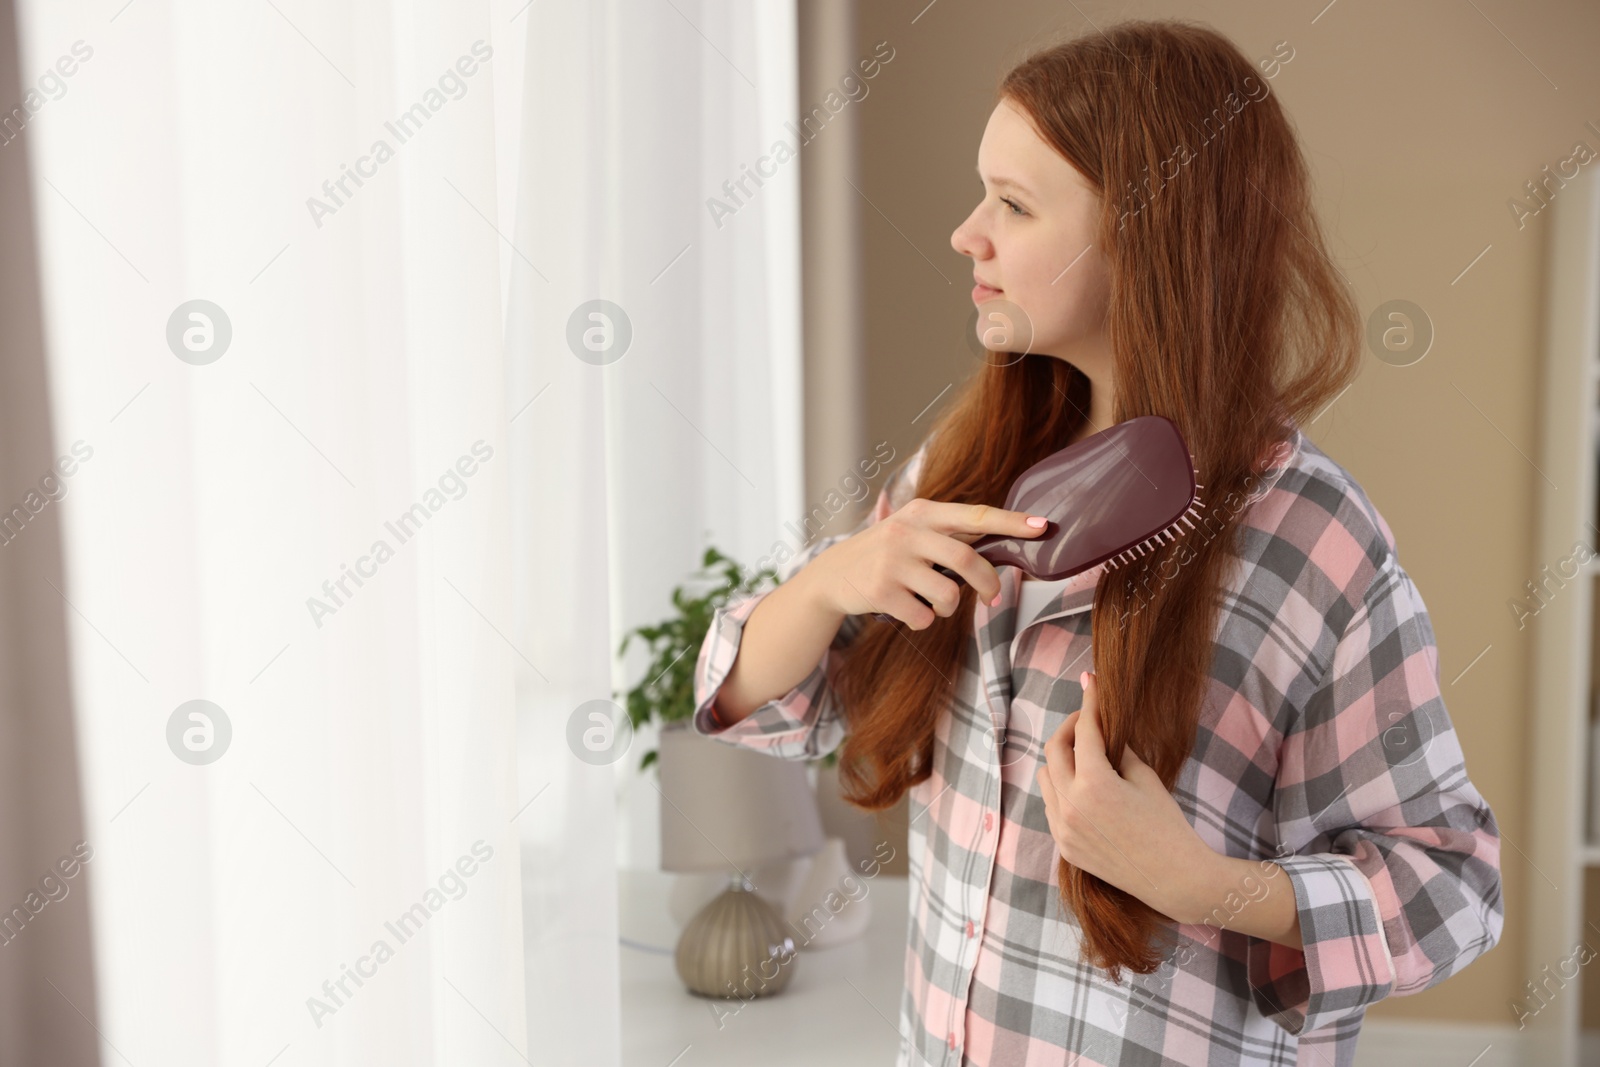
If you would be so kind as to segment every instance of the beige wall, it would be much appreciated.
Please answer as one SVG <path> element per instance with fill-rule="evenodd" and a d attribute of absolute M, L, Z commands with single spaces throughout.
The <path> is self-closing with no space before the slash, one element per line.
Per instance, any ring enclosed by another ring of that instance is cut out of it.
<path fill-rule="evenodd" d="M 1126 17 L 1185 17 L 1215 25 L 1254 59 L 1287 39 L 1296 55 L 1271 84 L 1301 131 L 1337 262 L 1355 284 L 1363 316 L 1384 300 L 1406 298 L 1423 306 L 1436 326 L 1434 348 L 1419 364 L 1399 369 L 1368 358 L 1359 381 L 1308 431 L 1321 447 L 1352 472 L 1392 526 L 1403 564 L 1422 590 L 1437 634 L 1446 703 L 1466 751 L 1469 772 L 1495 809 L 1507 841 L 1517 845 L 1528 836 L 1528 632 L 1518 632 L 1507 605 L 1543 562 L 1530 556 L 1540 479 L 1530 463 L 1537 449 L 1541 271 L 1546 234 L 1538 220 L 1519 233 L 1506 202 L 1545 166 L 1566 158 L 1578 138 L 1600 147 L 1586 120 L 1600 124 L 1600 6 L 1574 1 L 1526 6 L 1503 1 L 1388 4 L 1358 0 L 1288 4 L 1238 1 L 1191 5 L 1007 0 L 982 3 L 860 0 L 851 57 L 867 57 L 885 39 L 896 51 L 854 108 L 858 185 L 870 204 L 860 214 L 866 441 L 889 440 L 903 456 L 918 443 L 929 418 L 910 422 L 946 385 L 964 380 L 974 365 L 962 338 L 970 312 L 970 264 L 949 247 L 949 236 L 982 192 L 972 169 L 997 78 L 1035 43 Z M 1533 873 L 1515 847 L 1504 848 L 1508 926 L 1501 945 L 1442 988 L 1380 1004 L 1371 1015 L 1511 1022 L 1508 1004 L 1524 981 L 1522 888 Z M 811 433 L 827 433 L 833 414 L 813 412 Z M 827 472 L 812 470 L 813 496 L 826 491 Z M 1459 282 L 1451 282 L 1489 243 L 1494 246 Z M 1487 645 L 1490 649 L 1459 682 L 1451 683 Z M 825 312 L 808 298 L 808 321 Z"/>

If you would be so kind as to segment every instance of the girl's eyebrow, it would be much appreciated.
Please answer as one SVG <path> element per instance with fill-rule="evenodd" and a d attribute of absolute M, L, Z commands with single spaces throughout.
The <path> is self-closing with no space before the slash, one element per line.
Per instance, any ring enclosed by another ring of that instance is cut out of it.
<path fill-rule="evenodd" d="M 1021 183 L 1013 179 L 1001 176 L 993 178 L 990 183 L 997 188 L 1002 187 L 1008 187 L 1031 196 L 1031 190 Z M 983 176 L 979 168 L 975 167 L 975 172 L 982 180 Z"/>

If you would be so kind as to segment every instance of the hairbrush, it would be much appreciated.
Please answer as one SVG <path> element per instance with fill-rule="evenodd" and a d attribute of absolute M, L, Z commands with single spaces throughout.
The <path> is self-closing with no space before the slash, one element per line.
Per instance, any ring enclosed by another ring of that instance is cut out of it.
<path fill-rule="evenodd" d="M 1192 529 L 1202 507 L 1193 459 L 1174 422 L 1160 415 L 1146 415 L 1125 420 L 1049 455 L 1023 472 L 1011 486 L 1003 507 L 1047 518 L 1046 528 L 1034 538 L 989 533 L 972 542 L 973 549 L 992 564 L 1016 566 L 1036 580 L 1054 581 L 1070 577 L 1106 562 L 1110 570 L 1141 557 Z M 934 569 L 959 583 L 965 581 L 952 569 L 936 564 Z M 890 622 L 895 617 L 878 611 L 874 617 Z"/>

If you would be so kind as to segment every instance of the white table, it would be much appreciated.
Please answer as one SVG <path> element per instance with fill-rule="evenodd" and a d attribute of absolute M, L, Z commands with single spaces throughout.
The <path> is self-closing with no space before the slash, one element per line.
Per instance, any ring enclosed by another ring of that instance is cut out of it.
<path fill-rule="evenodd" d="M 833 1067 L 893 1067 L 899 1045 L 898 1018 L 904 966 L 907 878 L 882 874 L 864 883 L 873 911 L 865 935 L 835 949 L 802 949 L 791 965 L 795 972 L 781 994 L 747 1001 L 707 999 L 688 993 L 677 976 L 671 955 L 679 932 L 665 905 L 673 875 L 651 871 L 619 871 L 622 1050 L 624 1067 L 716 1067 L 720 1065 L 829 1065 Z"/>
<path fill-rule="evenodd" d="M 666 904 L 674 876 L 658 871 L 620 871 L 619 877 L 622 1020 L 622 1061 L 625 1067 L 687 1067 L 825 1065 L 832 1067 L 893 1067 L 898 1049 L 898 1010 L 903 980 L 907 878 L 883 874 L 866 882 L 873 912 L 866 935 L 838 948 L 800 951 L 792 980 L 783 993 L 746 1002 L 709 1000 L 689 994 L 676 975 L 671 954 L 679 932 Z M 1475 1067 L 1513 1067 L 1534 1061 L 1519 1052 L 1518 1034 L 1510 1026 L 1367 1019 L 1357 1053 L 1357 1067 L 1461 1067 L 1476 1055 Z M 1581 1063 L 1600 1063 L 1600 1055 L 1586 1053 Z M 712 1004 L 725 1014 L 719 1031 Z"/>

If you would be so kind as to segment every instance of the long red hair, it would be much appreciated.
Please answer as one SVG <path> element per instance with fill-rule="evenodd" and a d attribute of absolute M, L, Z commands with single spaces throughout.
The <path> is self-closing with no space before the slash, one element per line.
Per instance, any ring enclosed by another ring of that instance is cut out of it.
<path fill-rule="evenodd" d="M 1114 356 L 1114 421 L 1155 413 L 1174 421 L 1196 459 L 1206 524 L 1099 581 L 1091 611 L 1102 726 L 1113 765 L 1130 745 L 1171 789 L 1194 745 L 1210 675 L 1221 592 L 1234 564 L 1237 526 L 1262 472 L 1262 461 L 1359 373 L 1360 320 L 1346 282 L 1330 261 L 1312 203 L 1312 183 L 1292 126 L 1259 70 L 1225 37 L 1203 26 L 1168 20 L 1124 22 L 1039 51 L 1006 73 L 996 92 L 1029 115 L 1039 136 L 1084 175 L 1101 195 L 1098 243 L 1108 256 L 1112 276 L 1107 325 Z M 936 720 L 973 645 L 974 590 L 964 585 L 958 611 L 920 631 L 866 617 L 835 677 L 849 725 L 838 763 L 844 796 L 858 807 L 881 811 L 931 774 Z M 979 368 L 931 429 L 916 495 L 942 501 L 1003 505 L 1010 485 L 1024 469 L 1068 443 L 1089 411 L 1090 380 L 1065 361 L 1048 355 L 1007 356 Z M 1061 902 L 1078 917 L 1084 958 L 1120 979 L 1121 967 L 1148 974 L 1159 965 L 1166 919 L 1135 897 L 1061 861 Z"/>

